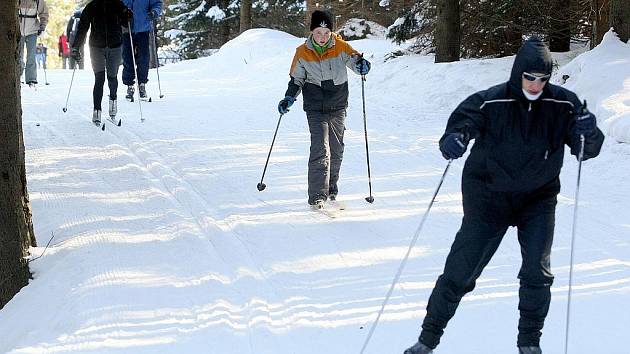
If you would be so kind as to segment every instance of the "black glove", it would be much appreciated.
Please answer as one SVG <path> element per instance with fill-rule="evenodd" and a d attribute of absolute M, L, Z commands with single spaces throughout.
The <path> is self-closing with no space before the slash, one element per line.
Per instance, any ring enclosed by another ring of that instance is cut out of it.
<path fill-rule="evenodd" d="M 128 22 L 132 21 L 133 19 L 134 14 L 132 10 L 126 7 L 125 8 L 122 12 L 124 22 L 123 25 L 126 26 Z"/>
<path fill-rule="evenodd" d="M 585 101 L 580 112 L 576 115 L 575 120 L 576 118 L 575 127 L 575 132 L 578 136 L 581 135 L 588 136 L 597 128 L 597 124 L 596 117 L 588 110 L 586 105 L 586 101 Z"/>
<path fill-rule="evenodd" d="M 295 97 L 289 96 L 285 96 L 285 98 L 280 101 L 278 105 L 278 110 L 280 114 L 285 114 L 289 112 L 289 109 L 295 101 Z"/>
<path fill-rule="evenodd" d="M 38 28 L 37 34 L 38 36 L 42 34 L 45 30 L 45 26 L 44 25 L 40 25 L 39 30 Z"/>
<path fill-rule="evenodd" d="M 71 56 L 75 61 L 79 62 L 81 59 L 81 54 L 79 48 L 73 47 L 71 51 Z"/>
<path fill-rule="evenodd" d="M 370 70 L 371 66 L 370 62 L 363 58 L 361 58 L 356 62 L 355 66 L 358 73 L 362 75 L 367 75 Z"/>
<path fill-rule="evenodd" d="M 440 145 L 440 150 L 444 158 L 448 160 L 455 159 L 459 158 L 463 156 L 467 149 L 468 142 L 464 134 L 460 133 L 450 133 L 445 136 Z"/>

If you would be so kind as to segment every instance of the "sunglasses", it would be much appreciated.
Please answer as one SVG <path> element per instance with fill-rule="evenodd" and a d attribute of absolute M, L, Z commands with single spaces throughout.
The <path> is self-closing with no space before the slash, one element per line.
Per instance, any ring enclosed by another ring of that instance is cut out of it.
<path fill-rule="evenodd" d="M 548 81 L 551 75 L 545 75 L 541 76 L 532 74 L 525 72 L 523 72 L 522 77 L 527 80 L 533 82 L 537 80 L 539 80 L 544 83 Z"/>

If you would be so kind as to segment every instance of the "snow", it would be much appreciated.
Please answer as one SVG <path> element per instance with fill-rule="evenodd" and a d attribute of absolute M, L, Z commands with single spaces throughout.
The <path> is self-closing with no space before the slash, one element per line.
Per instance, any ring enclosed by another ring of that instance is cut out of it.
<path fill-rule="evenodd" d="M 346 22 L 337 32 L 342 35 L 343 38 L 350 39 L 366 38 L 373 39 L 384 39 L 387 30 L 388 29 L 375 22 L 363 19 L 355 18 L 350 18 Z"/>
<path fill-rule="evenodd" d="M 77 71 L 67 113 L 62 112 L 72 71 L 48 70 L 49 86 L 22 90 L 28 183 L 38 247 L 32 249 L 33 256 L 41 255 L 52 234 L 55 238 L 43 257 L 31 263 L 35 278 L 0 313 L 1 353 L 220 353 L 285 354 L 358 353 L 445 167 L 436 145 L 451 110 L 469 94 L 508 79 L 512 58 L 434 64 L 431 56 L 405 56 L 382 62 L 393 46 L 385 40 L 366 39 L 350 43 L 373 62 L 365 87 L 374 204 L 366 204 L 367 185 L 360 78 L 350 73 L 350 100 L 339 198 L 348 205 L 342 216 L 332 219 L 308 209 L 305 201 L 309 135 L 300 99 L 282 120 L 265 179 L 267 190 L 256 191 L 278 119 L 276 104 L 284 94 L 294 48 L 304 40 L 279 31 L 249 30 L 209 57 L 160 67 L 161 87 L 165 97 L 159 100 L 155 70 L 151 71 L 148 89 L 154 102 L 141 104 L 146 122 L 140 124 L 138 103 L 119 102 L 123 126 L 98 130 L 90 124 L 93 73 L 89 70 Z M 630 168 L 630 145 L 619 143 L 609 136 L 599 157 L 583 163 L 575 252 L 574 285 L 569 353 L 627 354 L 626 324 L 630 314 L 627 301 L 630 290 L 630 213 L 626 173 Z M 459 186 L 464 159 L 454 161 L 400 281 L 365 353 L 399 353 L 415 342 L 430 291 L 440 271 L 462 216 Z M 465 297 L 435 354 L 515 353 L 520 252 L 514 230 L 510 230 L 472 293 Z M 586 100 L 610 133 L 627 119 L 630 74 L 620 63 L 624 47 L 608 41 L 560 69 L 573 74 L 566 84 Z M 552 264 L 556 277 L 551 308 L 541 343 L 546 353 L 563 352 L 571 235 L 577 167 L 574 157 L 567 155 L 561 178 L 563 186 L 558 202 Z"/>
<path fill-rule="evenodd" d="M 212 7 L 211 7 L 206 14 L 206 17 L 210 18 L 215 21 L 219 21 L 224 19 L 226 16 L 225 12 L 222 10 L 216 5 Z"/>
<path fill-rule="evenodd" d="M 555 77 L 562 82 L 564 74 L 569 77 L 564 86 L 577 92 L 587 92 L 584 96 L 590 107 L 597 107 L 594 111 L 602 128 L 613 138 L 620 142 L 630 143 L 630 44 L 622 43 L 612 29 L 604 37 L 601 43 L 594 49 L 580 55 L 568 65 L 563 67 Z"/>

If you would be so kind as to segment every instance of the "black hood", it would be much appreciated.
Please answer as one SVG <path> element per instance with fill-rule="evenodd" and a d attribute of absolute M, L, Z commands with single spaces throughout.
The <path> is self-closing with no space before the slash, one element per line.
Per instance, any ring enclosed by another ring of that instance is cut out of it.
<path fill-rule="evenodd" d="M 511 73 L 509 82 L 510 86 L 517 95 L 523 96 L 522 91 L 522 73 L 524 72 L 550 74 L 552 73 L 553 60 L 550 52 L 546 45 L 538 37 L 531 37 L 524 42 L 516 55 Z"/>

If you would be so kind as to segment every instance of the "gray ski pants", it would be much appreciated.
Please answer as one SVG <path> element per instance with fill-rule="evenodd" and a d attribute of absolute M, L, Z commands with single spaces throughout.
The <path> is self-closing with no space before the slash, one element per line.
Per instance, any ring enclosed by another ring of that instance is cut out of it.
<path fill-rule="evenodd" d="M 308 166 L 308 188 L 309 204 L 319 198 L 327 199 L 331 189 L 336 191 L 340 168 L 342 162 L 344 149 L 343 137 L 344 137 L 346 110 L 341 110 L 328 113 L 310 111 L 306 112 L 311 138 L 310 154 Z"/>
<path fill-rule="evenodd" d="M 37 83 L 37 67 L 35 57 L 37 38 L 37 33 L 29 35 L 20 37 L 19 50 L 19 54 L 21 62 L 21 69 L 24 73 L 25 78 L 25 83 Z M 24 48 L 26 45 L 26 64 L 24 61 Z"/>

